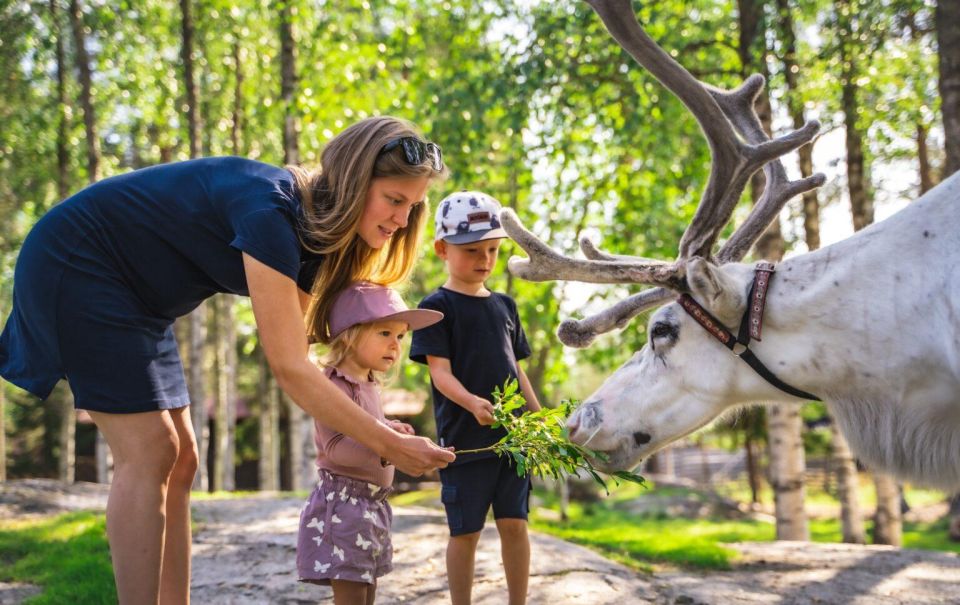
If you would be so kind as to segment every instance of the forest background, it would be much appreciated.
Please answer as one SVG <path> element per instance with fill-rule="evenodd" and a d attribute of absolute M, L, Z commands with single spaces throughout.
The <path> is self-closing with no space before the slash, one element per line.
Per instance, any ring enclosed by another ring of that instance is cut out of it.
<path fill-rule="evenodd" d="M 91 182 L 141 167 L 200 156 L 239 155 L 275 164 L 316 164 L 323 145 L 346 126 L 369 115 L 390 114 L 412 120 L 443 148 L 452 177 L 431 195 L 434 201 L 453 190 L 482 189 L 515 209 L 540 238 L 573 255 L 580 235 L 588 234 L 609 252 L 671 259 L 709 173 L 709 150 L 695 121 L 679 102 L 616 46 L 586 2 L 386 0 L 246 0 L 0 0 L 0 318 L 9 312 L 16 254 L 28 230 L 51 206 Z M 823 123 L 823 137 L 783 161 L 792 175 L 822 169 L 831 176 L 823 189 L 792 201 L 753 255 L 772 259 L 820 247 L 821 213 L 831 216 L 831 233 L 850 232 L 915 199 L 960 165 L 960 1 L 930 0 L 654 0 L 633 5 L 649 34 L 697 77 L 716 86 L 734 87 L 749 73 L 764 73 L 769 85 L 757 108 L 768 130 L 779 133 L 815 118 Z M 178 322 L 177 332 L 194 402 L 192 413 L 201 443 L 202 464 L 197 489 L 300 489 L 313 481 L 311 422 L 277 390 L 262 357 L 248 300 L 223 294 Z M 531 283 L 510 277 L 504 263 L 515 248 L 508 243 L 489 286 L 515 297 L 534 353 L 525 365 L 535 389 L 547 403 L 585 396 L 647 339 L 643 317 L 585 350 L 564 349 L 553 332 L 561 319 L 610 304 L 638 288 L 619 286 L 596 288 L 570 283 Z M 0 386 L 0 479 L 35 476 L 107 481 L 109 454 L 90 423 L 75 413 L 66 387 L 44 404 L 6 384 Z M 777 485 L 778 464 L 794 474 L 805 455 L 844 453 L 823 406 L 811 403 L 801 411 L 773 408 L 748 412 L 713 430 L 727 447 L 745 447 L 752 474 Z M 430 435 L 429 378 L 423 367 L 406 361 L 390 385 L 390 400 L 413 405 L 415 426 Z M 415 275 L 403 292 L 412 304 L 443 282 L 444 271 L 427 244 Z M 746 193 L 737 217 L 743 217 L 763 180 Z"/>

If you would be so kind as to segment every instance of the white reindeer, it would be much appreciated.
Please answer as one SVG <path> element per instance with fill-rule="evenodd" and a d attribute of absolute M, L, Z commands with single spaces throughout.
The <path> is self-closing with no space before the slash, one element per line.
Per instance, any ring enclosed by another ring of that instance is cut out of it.
<path fill-rule="evenodd" d="M 822 174 L 790 183 L 778 157 L 812 140 L 819 127 L 815 122 L 773 141 L 765 135 L 752 105 L 764 82 L 755 75 L 733 92 L 704 86 L 659 48 L 642 30 L 628 0 L 589 0 L 617 42 L 682 100 L 696 117 L 709 142 L 713 158 L 710 179 L 693 220 L 681 239 L 679 259 L 673 262 L 603 254 L 585 239 L 580 243 L 587 260 L 567 258 L 550 249 L 522 226 L 514 213 L 505 212 L 503 226 L 531 258 L 510 258 L 510 271 L 529 280 L 565 279 L 597 283 L 642 283 L 659 286 L 633 296 L 589 319 L 562 322 L 557 334 L 569 346 L 586 347 L 597 335 L 623 326 L 638 313 L 684 294 L 687 303 L 670 302 L 651 315 L 647 343 L 606 381 L 567 422 L 572 440 L 608 455 L 605 470 L 629 469 L 662 447 L 706 425 L 726 411 L 745 404 L 773 401 L 800 402 L 815 397 L 826 401 L 855 454 L 872 467 L 915 482 L 950 489 L 960 488 L 960 172 L 948 179 L 897 214 L 834 245 L 781 262 L 773 275 L 755 272 L 756 265 L 737 263 L 789 199 L 824 182 Z M 765 192 L 744 223 L 714 255 L 711 250 L 752 174 L 762 167 L 766 177 Z M 754 340 L 747 336 L 724 345 L 717 339 L 737 334 L 743 321 L 755 327 Z M 765 313 L 762 297 L 752 298 L 756 274 L 768 279 Z M 770 374 L 765 378 L 744 360 L 751 352 Z M 693 315 L 714 317 L 713 335 Z"/>

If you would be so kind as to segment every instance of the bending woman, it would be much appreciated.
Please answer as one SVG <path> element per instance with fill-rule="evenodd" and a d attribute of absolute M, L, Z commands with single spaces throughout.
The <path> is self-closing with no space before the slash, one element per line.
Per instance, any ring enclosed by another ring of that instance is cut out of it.
<path fill-rule="evenodd" d="M 151 167 L 103 180 L 66 199 L 40 219 L 24 241 L 15 269 L 13 310 L 0 337 L 0 375 L 45 400 L 59 379 L 67 378 L 78 408 L 88 410 L 113 452 L 114 471 L 107 511 L 107 529 L 120 604 L 189 603 L 191 541 L 189 492 L 198 464 L 197 446 L 187 407 L 190 403 L 172 327 L 174 321 L 219 291 L 250 296 L 264 353 L 281 388 L 314 419 L 369 446 L 404 472 L 416 475 L 448 464 L 455 456 L 424 438 L 396 433 L 356 406 L 308 358 L 308 340 L 328 340 L 330 307 L 335 296 L 351 282 L 364 279 L 389 285 L 404 279 L 412 270 L 426 218 L 425 195 L 430 182 L 445 175 L 439 147 L 424 140 L 409 123 L 390 117 L 376 117 L 352 125 L 325 146 L 319 171 L 284 169 L 241 158 L 208 158 Z"/>

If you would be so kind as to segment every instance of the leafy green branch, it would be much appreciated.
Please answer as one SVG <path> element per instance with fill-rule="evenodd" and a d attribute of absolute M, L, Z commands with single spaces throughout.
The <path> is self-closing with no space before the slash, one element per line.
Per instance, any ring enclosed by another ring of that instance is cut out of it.
<path fill-rule="evenodd" d="M 502 457 L 509 456 L 515 464 L 518 476 L 523 476 L 527 474 L 558 479 L 584 471 L 588 474 L 609 493 L 606 483 L 589 459 L 607 460 L 607 455 L 570 442 L 565 424 L 567 419 L 581 402 L 566 399 L 557 408 L 544 408 L 536 412 L 527 411 L 519 415 L 514 414 L 527 403 L 519 391 L 517 380 L 511 380 L 506 383 L 501 391 L 499 387 L 494 390 L 494 423 L 491 428 L 503 427 L 508 433 L 499 441 L 489 447 L 466 450 L 457 450 L 456 454 L 464 454 L 491 451 Z M 621 480 L 644 484 L 643 477 L 627 471 L 618 471 L 610 475 L 618 485 Z"/>

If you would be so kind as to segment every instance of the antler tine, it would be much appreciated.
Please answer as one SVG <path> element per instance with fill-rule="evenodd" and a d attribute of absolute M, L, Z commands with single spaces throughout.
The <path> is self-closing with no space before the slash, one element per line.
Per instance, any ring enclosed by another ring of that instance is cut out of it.
<path fill-rule="evenodd" d="M 697 120 L 708 141 L 713 159 L 710 176 L 694 217 L 683 236 L 680 247 L 680 259 L 696 254 L 708 257 L 713 244 L 728 221 L 752 171 L 747 174 L 742 174 L 746 159 L 744 147 L 718 105 L 701 82 L 667 54 L 646 34 L 633 11 L 630 0 L 587 0 L 620 46 L 680 99 Z"/>
<path fill-rule="evenodd" d="M 676 296 L 675 292 L 663 287 L 657 287 L 635 294 L 607 309 L 599 313 L 582 320 L 566 320 L 561 323 L 557 331 L 558 337 L 563 344 L 576 348 L 584 348 L 590 345 L 597 336 L 617 328 L 623 328 L 632 318 L 646 310 L 655 307 Z"/>
<path fill-rule="evenodd" d="M 720 91 L 699 81 L 661 49 L 644 31 L 633 11 L 630 0 L 587 0 L 601 18 L 610 33 L 627 52 L 679 98 L 696 118 L 710 145 L 712 156 L 711 173 L 693 220 L 681 238 L 679 258 L 684 259 L 694 256 L 711 258 L 713 245 L 730 218 L 750 177 L 762 166 L 812 140 L 820 126 L 813 121 L 796 131 L 772 140 L 765 135 L 753 109 L 753 102 L 765 82 L 761 76 L 753 76 L 733 92 Z M 735 126 L 749 144 L 742 143 L 734 131 Z"/>
<path fill-rule="evenodd" d="M 748 78 L 737 90 L 727 92 L 711 87 L 710 92 L 729 119 L 748 142 L 757 146 L 758 152 L 769 151 L 776 155 L 763 166 L 766 180 L 763 194 L 751 211 L 748 217 L 721 248 L 717 255 L 718 262 L 740 261 L 779 213 L 785 203 L 795 196 L 820 186 L 826 181 L 822 172 L 793 182 L 788 179 L 777 149 L 773 152 L 773 143 L 766 134 L 754 108 L 756 99 L 765 83 L 763 77 L 756 74 Z M 814 120 L 806 122 L 802 128 L 780 138 L 789 147 L 800 141 L 799 147 L 813 139 L 819 131 L 820 123 Z"/>
<path fill-rule="evenodd" d="M 642 257 L 627 255 L 615 255 L 604 252 L 598 249 L 589 237 L 584 236 L 580 238 L 580 247 L 585 256 L 589 259 L 594 260 L 599 260 L 612 261 L 616 260 L 638 262 L 660 262 L 655 260 Z"/>
<path fill-rule="evenodd" d="M 513 240 L 528 254 L 530 258 L 513 257 L 508 260 L 508 269 L 514 274 L 529 281 L 544 281 L 561 279 L 595 283 L 644 283 L 678 289 L 685 287 L 685 273 L 683 267 L 671 262 L 644 259 L 584 260 L 569 258 L 556 252 L 523 227 L 515 213 L 509 209 L 504 209 L 501 214 L 501 224 Z"/>

